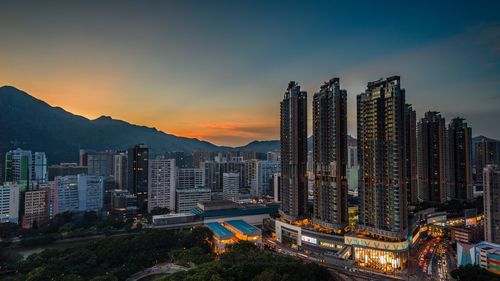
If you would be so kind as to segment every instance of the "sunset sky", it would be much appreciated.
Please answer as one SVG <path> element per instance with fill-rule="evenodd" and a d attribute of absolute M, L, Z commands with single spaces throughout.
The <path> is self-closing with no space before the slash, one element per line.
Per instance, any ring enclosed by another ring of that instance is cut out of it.
<path fill-rule="evenodd" d="M 106 115 L 133 123 L 150 126 L 172 134 L 203 139 L 219 145 L 243 145 L 254 140 L 279 139 L 279 104 L 289 80 L 296 80 L 309 94 L 309 101 L 322 82 L 334 77 L 340 77 L 342 87 L 348 90 L 349 106 L 349 131 L 355 135 L 355 97 L 366 87 L 366 82 L 393 75 L 401 75 L 408 102 L 414 105 L 419 119 L 427 109 L 439 111 L 449 120 L 457 115 L 466 118 L 475 135 L 483 134 L 500 140 L 500 1 L 380 1 L 357 1 L 348 5 L 342 1 L 99 1 L 0 1 L 0 85 L 11 85 L 51 104 L 91 119 Z"/>

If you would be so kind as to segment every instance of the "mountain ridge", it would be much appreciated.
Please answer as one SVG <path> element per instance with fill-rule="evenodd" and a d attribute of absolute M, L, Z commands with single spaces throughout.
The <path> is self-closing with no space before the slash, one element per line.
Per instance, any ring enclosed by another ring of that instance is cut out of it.
<path fill-rule="evenodd" d="M 153 153 L 161 153 L 169 151 L 182 151 L 186 152 L 201 151 L 218 151 L 228 149 L 242 150 L 254 148 L 260 141 L 251 142 L 245 146 L 233 147 L 219 146 L 203 140 L 178 136 L 161 131 L 156 128 L 143 125 L 132 124 L 125 120 L 115 119 L 108 115 L 103 115 L 93 120 L 70 112 L 61 107 L 51 105 L 46 102 L 12 86 L 1 86 L 0 91 L 0 108 L 2 115 L 0 122 L 0 149 L 1 154 L 18 147 L 35 151 L 45 151 L 50 163 L 69 162 L 74 162 L 78 160 L 78 149 L 83 148 L 124 150 L 138 143 L 144 143 L 151 147 Z M 261 143 L 258 147 L 265 150 L 261 152 L 269 151 Z M 270 141 L 271 146 L 275 146 L 275 141 Z"/>

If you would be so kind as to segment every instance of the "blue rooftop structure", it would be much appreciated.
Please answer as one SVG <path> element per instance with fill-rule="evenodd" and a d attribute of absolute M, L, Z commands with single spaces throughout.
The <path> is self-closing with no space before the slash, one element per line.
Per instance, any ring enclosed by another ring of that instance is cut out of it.
<path fill-rule="evenodd" d="M 207 223 L 206 225 L 214 234 L 218 239 L 222 240 L 226 240 L 234 237 L 234 234 L 226 228 L 219 223 L 215 222 L 209 222 L 211 223 Z"/>
<path fill-rule="evenodd" d="M 260 235 L 260 231 L 257 227 L 253 226 L 242 220 L 232 220 L 228 221 L 225 221 L 224 223 L 240 232 L 241 233 L 247 236 L 251 236 Z"/>

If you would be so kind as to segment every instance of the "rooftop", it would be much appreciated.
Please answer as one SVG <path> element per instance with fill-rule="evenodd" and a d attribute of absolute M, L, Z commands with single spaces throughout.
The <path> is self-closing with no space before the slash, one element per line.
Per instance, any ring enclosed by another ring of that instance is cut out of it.
<path fill-rule="evenodd" d="M 206 224 L 206 226 L 213 232 L 216 237 L 222 240 L 230 239 L 230 238 L 234 237 L 234 234 L 226 228 L 219 223 L 215 222 L 211 222 Z"/>
<path fill-rule="evenodd" d="M 253 226 L 242 220 L 231 220 L 229 221 L 223 222 L 233 228 L 245 235 L 251 236 L 254 235 L 258 235 L 260 231 L 257 227 Z"/>

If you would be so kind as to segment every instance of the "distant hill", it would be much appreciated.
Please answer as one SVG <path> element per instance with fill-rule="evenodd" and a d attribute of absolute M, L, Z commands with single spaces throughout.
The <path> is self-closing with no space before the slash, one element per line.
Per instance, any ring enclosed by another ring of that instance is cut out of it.
<path fill-rule="evenodd" d="M 22 91 L 10 86 L 2 86 L 0 90 L 0 151 L 2 155 L 7 151 L 19 147 L 36 151 L 45 151 L 50 163 L 55 163 L 71 161 L 78 161 L 78 148 L 108 149 L 121 150 L 129 148 L 138 143 L 146 143 L 154 152 L 177 151 L 193 152 L 191 151 L 218 150 L 222 148 L 207 142 L 192 138 L 180 137 L 162 132 L 156 129 L 132 124 L 106 116 L 102 116 L 94 120 L 90 120 L 84 117 L 72 114 L 59 107 L 53 107 L 43 101 L 37 99 Z"/>

